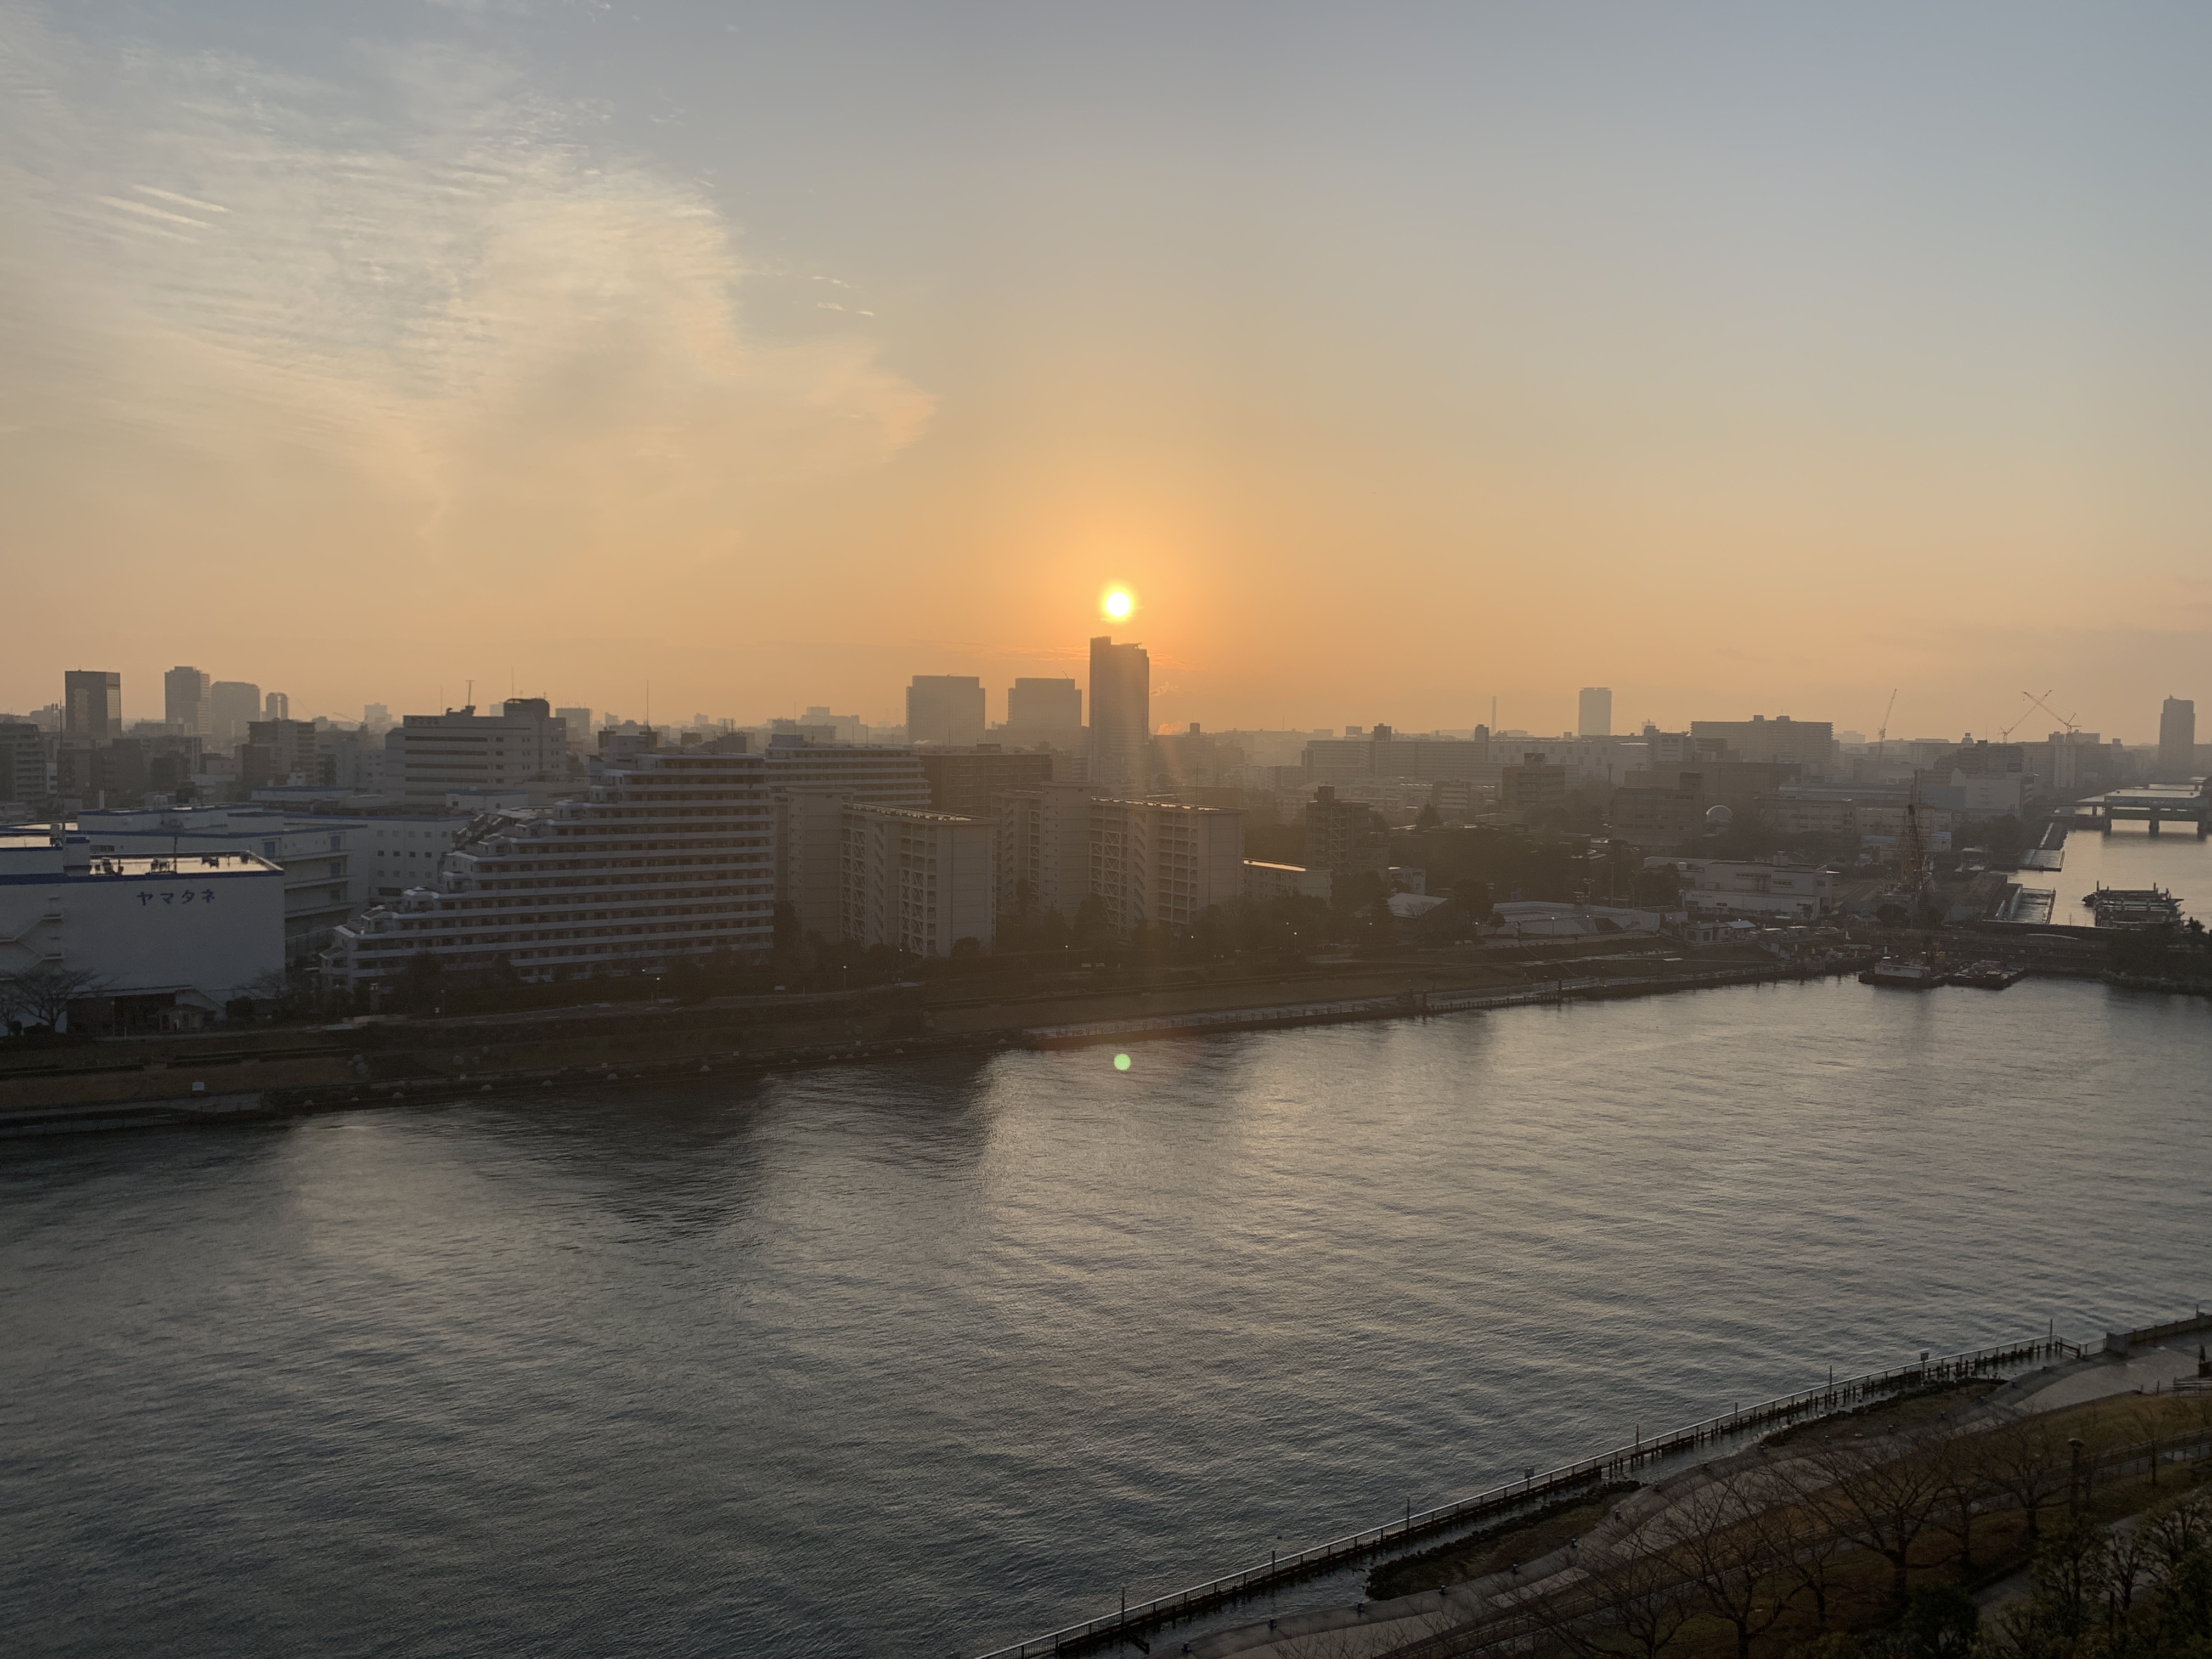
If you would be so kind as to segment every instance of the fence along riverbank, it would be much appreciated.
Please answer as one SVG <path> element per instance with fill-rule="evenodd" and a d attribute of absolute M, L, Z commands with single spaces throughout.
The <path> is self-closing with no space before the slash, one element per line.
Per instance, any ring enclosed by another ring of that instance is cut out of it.
<path fill-rule="evenodd" d="M 1638 1436 L 1626 1444 L 1287 1555 L 1033 1638 L 992 1650 L 979 1659 L 1034 1659 L 1085 1651 L 1340 1565 L 1413 1539 L 1620 1478 L 1644 1464 L 1712 1444 L 1753 1429 L 1778 1427 L 1853 1407 L 1917 1386 L 1956 1381 L 2083 1354 L 2081 1346 L 2047 1335 L 1869 1373 L 1733 1409 L 1650 1438 Z"/>

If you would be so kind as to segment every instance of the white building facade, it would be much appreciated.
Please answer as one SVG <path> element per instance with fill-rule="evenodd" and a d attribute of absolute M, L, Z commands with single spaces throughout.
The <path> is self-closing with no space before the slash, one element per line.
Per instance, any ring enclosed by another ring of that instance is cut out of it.
<path fill-rule="evenodd" d="M 605 765 L 586 795 L 538 811 L 493 815 L 477 823 L 445 859 L 437 885 L 411 890 L 337 932 L 325 963 L 334 981 L 352 985 L 393 978 L 419 953 L 447 968 L 479 972 L 507 963 L 532 981 L 647 971 L 722 950 L 757 959 L 771 949 L 775 895 L 775 815 L 762 756 L 681 750 L 644 751 Z"/>
<path fill-rule="evenodd" d="M 965 939 L 987 951 L 994 941 L 996 909 L 995 854 L 996 826 L 989 820 L 857 803 L 843 807 L 842 817 L 843 850 L 842 895 L 843 938 L 866 945 L 882 945 L 923 957 L 946 957 Z"/>
<path fill-rule="evenodd" d="M 567 776 L 568 726 L 544 699 L 509 699 L 496 715 L 478 715 L 471 706 L 435 715 L 410 714 L 386 733 L 380 786 L 387 795 L 443 804 L 448 791 L 556 785 Z"/>
<path fill-rule="evenodd" d="M 53 969 L 88 973 L 95 983 L 86 993 L 143 1016 L 139 1022 L 163 1028 L 192 1027 L 219 1018 L 227 1002 L 252 994 L 257 981 L 284 967 L 286 935 L 284 872 L 254 854 L 228 851 L 168 855 L 94 855 L 82 837 L 10 836 L 0 841 L 0 980 Z"/>

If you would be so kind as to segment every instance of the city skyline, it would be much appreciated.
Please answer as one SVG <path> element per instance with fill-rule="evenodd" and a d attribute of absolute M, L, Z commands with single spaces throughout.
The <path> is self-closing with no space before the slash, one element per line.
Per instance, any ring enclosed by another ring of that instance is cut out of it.
<path fill-rule="evenodd" d="M 1202 16 L 1012 13 L 973 32 L 894 10 L 852 30 L 824 14 L 413 9 L 355 19 L 349 34 L 234 0 L 169 15 L 111 3 L 0 14 L 15 83 L 0 196 L 15 250 L 0 296 L 15 369 L 0 424 L 14 598 L 46 623 L 12 646 L 0 703 L 37 706 L 64 669 L 101 660 L 141 687 L 180 660 L 289 687 L 302 707 L 458 705 L 464 679 L 618 707 L 764 708 L 790 699 L 884 712 L 914 672 L 1012 679 L 1079 661 L 1097 592 L 1133 588 L 1161 722 L 1304 728 L 1386 716 L 1410 727 L 1470 724 L 1494 696 L 1529 730 L 1568 729 L 1577 684 L 1612 685 L 1622 722 L 1791 708 L 1870 729 L 1890 696 L 1917 732 L 2000 730 L 2024 687 L 2051 686 L 2086 726 L 2146 737 L 2140 714 L 2212 670 L 2199 468 L 2212 228 L 2194 181 L 2212 123 L 2185 78 L 2212 23 L 2142 10 L 2126 28 L 1992 8 L 1778 19 L 1691 5 L 1668 18 L 1220 7 Z M 102 574 L 100 605 L 71 602 L 81 571 Z"/>

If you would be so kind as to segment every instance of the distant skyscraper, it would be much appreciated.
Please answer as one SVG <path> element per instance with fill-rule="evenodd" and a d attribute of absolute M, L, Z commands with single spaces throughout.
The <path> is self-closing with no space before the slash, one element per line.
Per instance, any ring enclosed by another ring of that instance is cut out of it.
<path fill-rule="evenodd" d="M 212 676 L 194 667 L 181 665 L 170 670 L 164 676 L 165 722 L 187 735 L 207 735 L 211 728 L 210 687 Z"/>
<path fill-rule="evenodd" d="M 1584 737 L 1607 737 L 1612 735 L 1612 693 L 1608 688 L 1583 688 L 1579 695 L 1577 735 Z"/>
<path fill-rule="evenodd" d="M 907 693 L 908 741 L 911 744 L 927 744 L 949 746 L 971 746 L 982 741 L 985 729 L 985 693 L 979 679 L 973 677 L 916 675 Z"/>
<path fill-rule="evenodd" d="M 389 728 L 393 722 L 388 706 L 379 702 L 365 703 L 363 713 L 363 725 L 373 729 Z M 586 727 L 589 726 L 588 710 L 580 711 L 585 717 L 582 723 Z M 565 715 L 572 711 L 556 711 Z M 577 729 L 572 723 L 572 732 Z"/>
<path fill-rule="evenodd" d="M 289 695 L 277 690 L 267 693 L 264 708 L 264 718 L 268 720 L 287 720 L 290 719 Z"/>
<path fill-rule="evenodd" d="M 2159 769 L 2163 776 L 2178 781 L 2196 775 L 2194 700 L 2167 697 L 2163 703 L 2160 726 Z"/>
<path fill-rule="evenodd" d="M 1142 793 L 1148 782 L 1151 732 L 1149 655 L 1140 644 L 1115 645 L 1109 636 L 1097 636 L 1090 642 L 1090 783 L 1127 793 Z"/>
<path fill-rule="evenodd" d="M 64 732 L 67 735 L 106 741 L 122 735 L 120 673 L 100 671 L 67 671 L 64 677 Z"/>
<path fill-rule="evenodd" d="M 210 734 L 222 743 L 234 744 L 246 740 L 248 726 L 264 716 L 260 690 L 255 684 L 241 682 L 214 682 L 210 691 Z"/>
<path fill-rule="evenodd" d="M 1010 742 L 1033 747 L 1043 744 L 1066 750 L 1075 749 L 1082 736 L 1082 691 L 1073 678 L 1016 678 L 1007 697 L 1006 737 Z"/>

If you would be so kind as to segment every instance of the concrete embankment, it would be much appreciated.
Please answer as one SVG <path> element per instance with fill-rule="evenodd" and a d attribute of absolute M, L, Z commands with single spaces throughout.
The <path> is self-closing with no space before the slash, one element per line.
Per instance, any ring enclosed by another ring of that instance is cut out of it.
<path fill-rule="evenodd" d="M 568 1088 L 673 1084 L 714 1074 L 745 1076 L 827 1066 L 1104 1043 L 1410 1018 L 1817 976 L 1853 969 L 1856 960 L 1785 969 L 1772 963 L 1595 957 L 1541 964 L 1551 976 L 1534 979 L 1524 967 L 1511 981 L 1456 985 L 1431 971 L 1426 986 L 1380 994 L 1284 1000 L 1282 981 L 900 1009 L 828 998 L 799 1011 L 809 1018 L 772 1024 L 749 1018 L 756 1010 L 646 1006 L 591 1018 L 418 1021 L 258 1034 L 258 1047 L 194 1049 L 189 1043 L 135 1064 L 102 1050 L 88 1062 L 0 1074 L 0 1139 L 244 1121 L 420 1101 L 448 1101 Z M 1316 991 L 1371 988 L 1379 975 L 1371 969 L 1305 981 Z"/>

